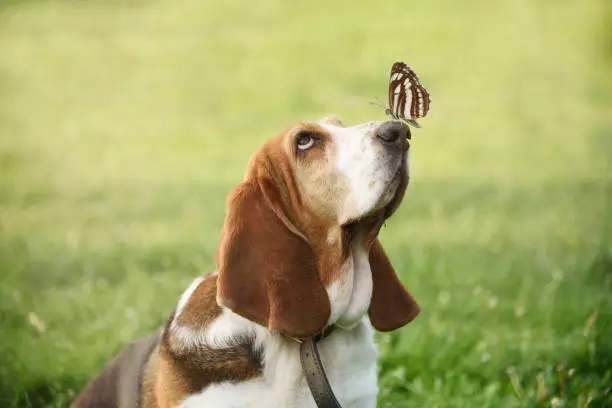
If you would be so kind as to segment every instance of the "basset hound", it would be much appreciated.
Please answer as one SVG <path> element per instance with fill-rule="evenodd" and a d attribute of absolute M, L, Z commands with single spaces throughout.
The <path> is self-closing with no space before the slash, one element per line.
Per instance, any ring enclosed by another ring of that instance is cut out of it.
<path fill-rule="evenodd" d="M 336 117 L 314 122 L 299 122 L 265 143 L 249 162 L 244 180 L 230 194 L 216 259 L 217 270 L 194 281 L 181 297 L 175 310 L 162 329 L 126 347 L 73 401 L 73 407 L 167 408 L 172 407 L 317 407 L 300 362 L 300 341 L 330 331 L 317 345 L 330 385 L 343 408 L 374 408 L 377 400 L 377 352 L 373 339 L 373 330 L 388 331 L 398 329 L 413 320 L 419 312 L 418 305 L 402 285 L 377 237 L 380 227 L 395 211 L 403 198 L 409 179 L 409 128 L 402 122 L 371 122 L 345 128 Z"/>

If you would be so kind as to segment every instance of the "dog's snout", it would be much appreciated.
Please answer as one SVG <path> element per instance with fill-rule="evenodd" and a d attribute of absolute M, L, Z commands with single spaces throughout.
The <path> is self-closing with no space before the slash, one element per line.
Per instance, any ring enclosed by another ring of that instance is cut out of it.
<path fill-rule="evenodd" d="M 410 131 L 408 127 L 405 123 L 397 121 L 390 121 L 382 124 L 378 130 L 377 136 L 383 144 L 390 145 L 394 145 L 401 146 L 407 144 L 406 140 L 410 138 Z"/>

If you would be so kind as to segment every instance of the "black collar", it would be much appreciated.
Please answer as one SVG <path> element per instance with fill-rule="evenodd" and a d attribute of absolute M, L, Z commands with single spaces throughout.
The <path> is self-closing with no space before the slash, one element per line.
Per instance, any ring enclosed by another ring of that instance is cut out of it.
<path fill-rule="evenodd" d="M 330 335 L 333 330 L 333 326 L 325 329 L 320 333 L 304 340 L 298 340 L 300 343 L 300 358 L 303 372 L 312 395 L 318 408 L 341 408 L 340 404 L 337 400 L 334 394 L 328 379 L 318 351 L 317 343 Z"/>

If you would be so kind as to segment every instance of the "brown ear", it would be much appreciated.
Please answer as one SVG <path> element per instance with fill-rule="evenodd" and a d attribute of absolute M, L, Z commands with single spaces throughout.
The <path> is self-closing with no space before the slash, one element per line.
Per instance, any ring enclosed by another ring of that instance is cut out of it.
<path fill-rule="evenodd" d="M 420 308 L 416 302 L 406 290 L 400 281 L 389 259 L 383 249 L 378 239 L 376 239 L 371 247 L 369 258 L 373 280 L 373 289 L 372 298 L 369 310 L 369 314 L 371 322 L 375 329 L 385 332 L 394 330 L 404 326 L 413 320 L 420 313 Z"/>
<path fill-rule="evenodd" d="M 245 181 L 233 191 L 228 201 L 228 213 L 222 230 L 220 246 L 217 254 L 218 278 L 217 301 L 240 315 L 273 331 L 284 333 L 295 338 L 307 338 L 322 331 L 330 317 L 330 302 L 324 287 L 319 278 L 314 251 L 288 220 L 282 211 L 279 194 L 273 182 L 268 179 Z"/>

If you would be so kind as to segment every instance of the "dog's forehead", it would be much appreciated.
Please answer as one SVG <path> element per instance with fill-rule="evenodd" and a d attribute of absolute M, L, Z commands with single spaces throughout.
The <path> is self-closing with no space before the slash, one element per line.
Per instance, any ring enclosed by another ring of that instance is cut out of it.
<path fill-rule="evenodd" d="M 349 136 L 353 135 L 355 136 L 369 134 L 374 131 L 380 126 L 382 122 L 371 121 L 349 127 L 345 127 L 327 123 L 323 123 L 319 122 L 318 124 L 333 136 Z"/>

